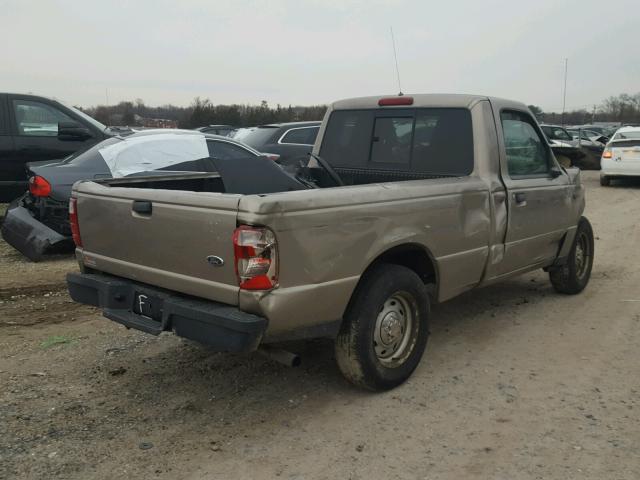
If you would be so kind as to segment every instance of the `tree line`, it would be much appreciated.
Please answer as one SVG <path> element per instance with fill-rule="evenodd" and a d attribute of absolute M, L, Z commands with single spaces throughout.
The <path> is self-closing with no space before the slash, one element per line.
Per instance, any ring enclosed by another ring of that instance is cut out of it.
<path fill-rule="evenodd" d="M 207 125 L 219 124 L 232 125 L 238 127 L 251 126 L 270 123 L 315 120 L 321 120 L 326 110 L 326 106 L 322 105 L 312 106 L 290 106 L 284 107 L 278 104 L 274 107 L 270 106 L 267 101 L 263 101 L 258 105 L 242 105 L 238 104 L 224 105 L 215 105 L 207 98 L 196 97 L 190 105 L 186 107 L 177 106 L 168 104 L 156 107 L 147 106 L 142 99 L 121 102 L 116 105 L 100 105 L 82 110 L 97 120 L 109 126 L 132 126 L 141 125 L 143 119 L 164 119 L 176 121 L 180 128 L 194 128 Z"/>
<path fill-rule="evenodd" d="M 633 95 L 624 93 L 616 96 L 610 96 L 598 105 L 594 105 L 594 108 L 588 109 L 576 109 L 564 112 L 545 112 L 539 107 L 535 105 L 529 105 L 530 109 L 540 122 L 555 124 L 575 125 L 588 124 L 595 122 L 618 122 L 624 124 L 640 124 L 640 92 Z"/>
<path fill-rule="evenodd" d="M 207 125 L 222 124 L 240 127 L 271 123 L 313 120 L 322 120 L 327 107 L 325 105 L 305 106 L 270 106 L 266 100 L 257 105 L 223 104 L 215 105 L 207 98 L 196 97 L 189 106 L 183 107 L 168 104 L 156 107 L 146 106 L 143 100 L 124 101 L 112 106 L 100 105 L 83 110 L 106 125 L 114 125 L 131 126 L 140 125 L 143 118 L 175 120 L 180 128 L 194 128 Z M 598 122 L 640 123 L 640 93 L 632 94 L 622 94 L 610 97 L 591 109 L 576 109 L 564 112 L 545 112 L 535 104 L 528 106 L 540 122 L 556 124 L 577 125 Z"/>

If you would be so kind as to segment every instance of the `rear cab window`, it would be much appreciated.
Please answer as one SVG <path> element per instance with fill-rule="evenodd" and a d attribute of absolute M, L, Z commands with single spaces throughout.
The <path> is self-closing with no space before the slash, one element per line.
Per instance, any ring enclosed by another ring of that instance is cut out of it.
<path fill-rule="evenodd" d="M 328 121 L 319 154 L 339 171 L 347 169 L 361 169 L 369 171 L 391 171 L 408 174 L 405 179 L 427 178 L 435 176 L 468 176 L 474 168 L 473 138 L 471 112 L 464 108 L 418 108 L 413 109 L 355 110 L 335 110 Z"/>

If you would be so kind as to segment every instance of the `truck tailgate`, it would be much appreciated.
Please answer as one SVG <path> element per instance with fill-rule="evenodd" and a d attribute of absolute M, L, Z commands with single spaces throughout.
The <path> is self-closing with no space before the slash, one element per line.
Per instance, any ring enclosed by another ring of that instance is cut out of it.
<path fill-rule="evenodd" d="M 78 220 L 83 245 L 82 260 L 85 265 L 97 270 L 168 289 L 237 306 L 239 289 L 234 267 L 233 232 L 236 227 L 237 209 L 240 195 L 136 188 L 114 188 L 88 182 L 76 186 Z"/>

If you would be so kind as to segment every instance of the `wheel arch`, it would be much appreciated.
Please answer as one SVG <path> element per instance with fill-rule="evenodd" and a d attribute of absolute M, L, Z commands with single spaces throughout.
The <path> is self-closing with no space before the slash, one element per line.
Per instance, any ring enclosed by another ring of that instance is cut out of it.
<path fill-rule="evenodd" d="M 438 297 L 439 277 L 438 264 L 430 250 L 422 244 L 414 243 L 404 243 L 390 248 L 382 252 L 372 260 L 364 270 L 351 295 L 351 297 L 345 310 L 345 314 L 349 308 L 355 295 L 363 281 L 372 269 L 381 264 L 393 264 L 403 266 L 413 271 L 418 275 L 425 285 L 429 286 L 428 292 L 432 302 L 436 302 Z"/>

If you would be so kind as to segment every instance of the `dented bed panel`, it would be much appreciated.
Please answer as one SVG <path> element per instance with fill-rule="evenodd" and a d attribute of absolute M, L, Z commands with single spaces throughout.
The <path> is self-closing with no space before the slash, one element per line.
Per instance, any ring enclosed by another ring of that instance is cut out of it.
<path fill-rule="evenodd" d="M 393 247 L 406 244 L 414 244 L 424 247 L 437 260 L 454 261 L 455 255 L 466 257 L 470 268 L 441 270 L 441 285 L 440 298 L 447 298 L 454 292 L 479 282 L 488 253 L 491 223 L 489 206 L 490 198 L 486 183 L 477 177 L 466 177 L 411 181 L 271 195 L 263 197 L 246 196 L 240 200 L 238 222 L 270 226 L 276 234 L 280 253 L 280 284 L 282 288 L 308 284 L 319 284 L 360 275 L 380 255 Z"/>

